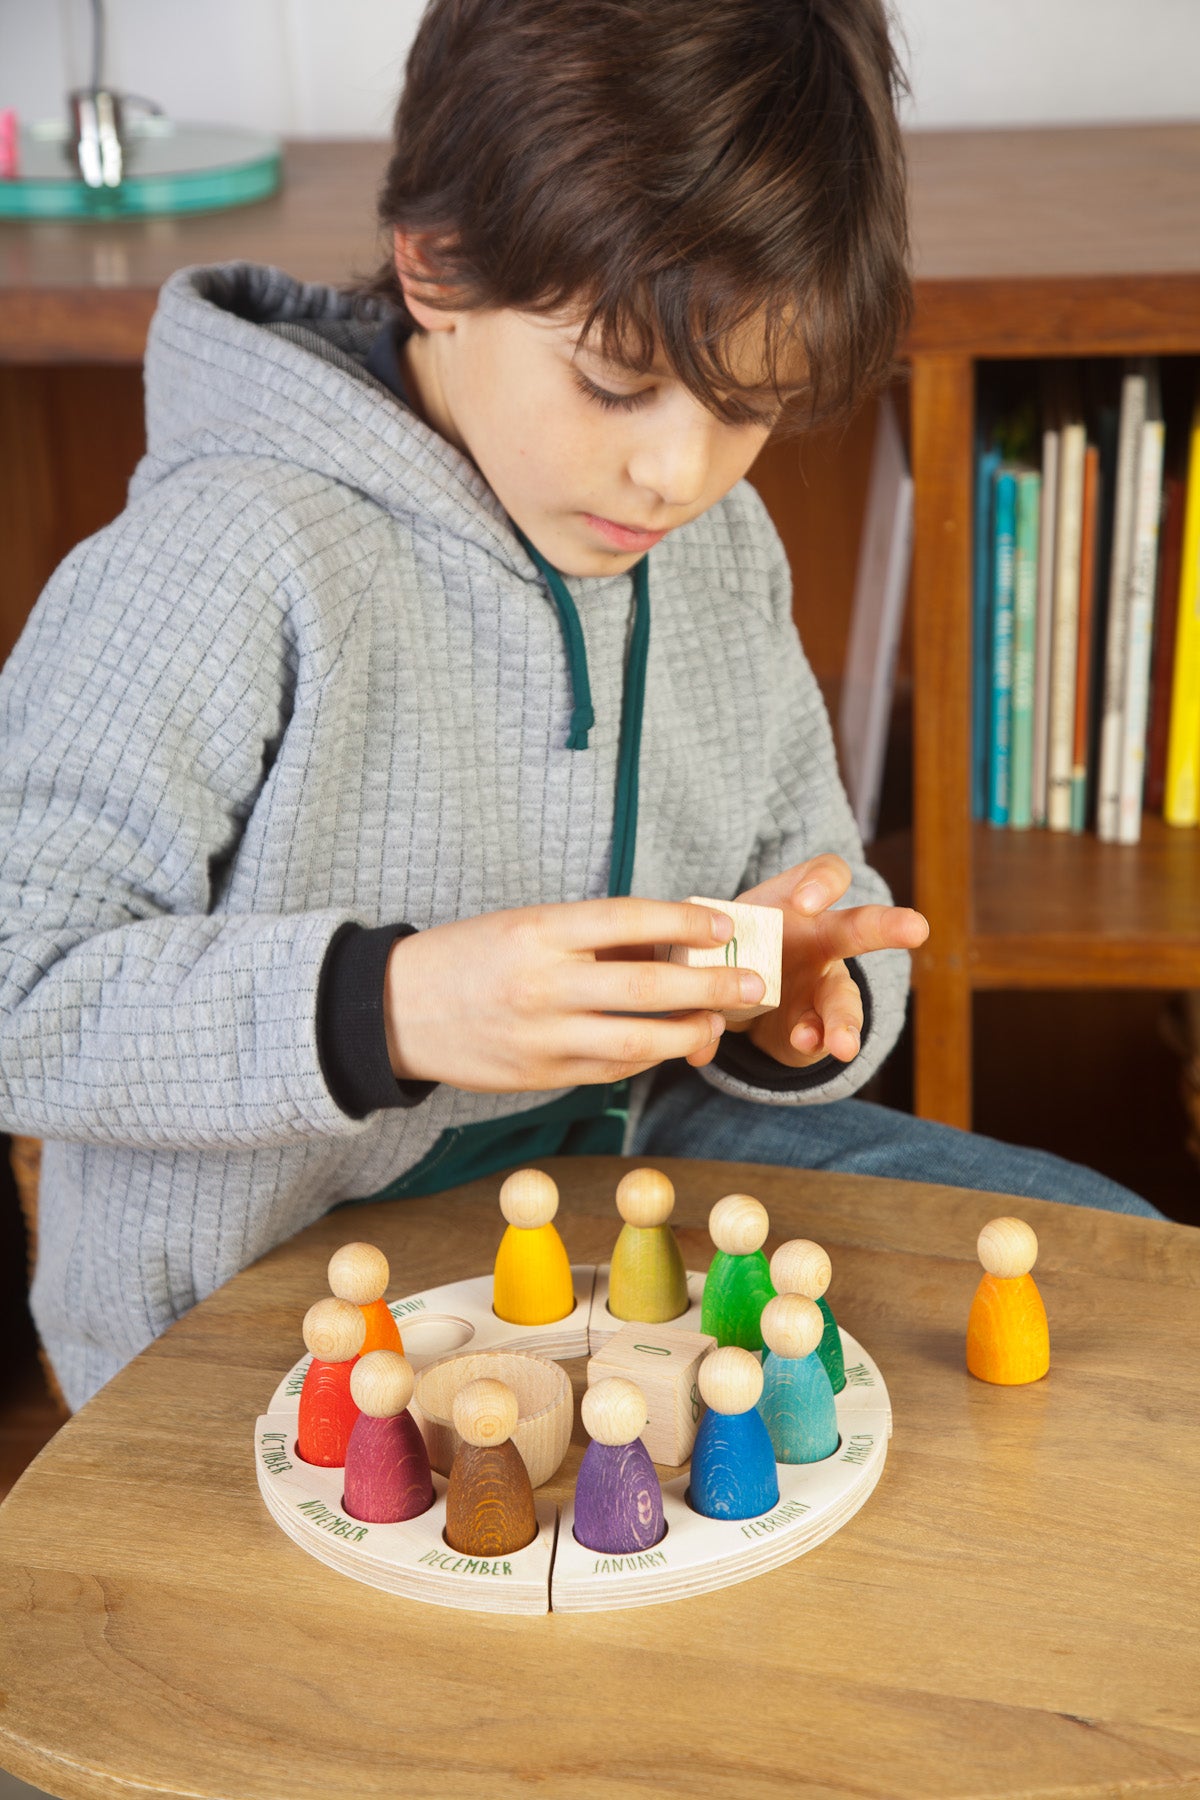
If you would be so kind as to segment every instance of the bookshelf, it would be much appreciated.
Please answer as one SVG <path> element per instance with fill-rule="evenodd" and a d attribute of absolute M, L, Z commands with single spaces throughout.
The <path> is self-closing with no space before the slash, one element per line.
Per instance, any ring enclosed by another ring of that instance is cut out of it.
<path fill-rule="evenodd" d="M 918 300 L 907 352 L 911 372 L 911 450 L 916 493 L 913 587 L 914 793 L 914 891 L 933 928 L 915 967 L 914 1030 L 915 1106 L 920 1115 L 969 1128 L 972 1114 L 972 1009 L 975 992 L 988 989 L 1200 987 L 1200 830 L 1178 830 L 1147 817 L 1138 846 L 1103 845 L 1090 835 L 994 830 L 971 821 L 970 791 L 972 450 L 978 364 L 989 359 L 1191 354 L 1200 353 L 1200 123 L 912 135 L 908 137 Z"/>

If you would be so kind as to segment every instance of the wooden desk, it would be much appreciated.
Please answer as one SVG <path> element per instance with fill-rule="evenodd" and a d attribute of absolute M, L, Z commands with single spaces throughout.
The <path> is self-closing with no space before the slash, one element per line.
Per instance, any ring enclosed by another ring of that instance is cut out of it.
<path fill-rule="evenodd" d="M 222 1796 L 226 1800 L 361 1800 L 365 1795 L 618 1797 L 937 1796 L 1183 1794 L 1200 1786 L 1200 1589 L 1196 1567 L 1200 1402 L 1194 1352 L 1200 1318 L 1200 1235 L 1188 1228 L 1025 1200 L 1015 1206 L 1042 1238 L 1037 1272 L 1052 1324 L 1052 1372 L 1029 1389 L 992 1389 L 966 1375 L 962 1351 L 980 1224 L 1015 1203 L 952 1189 L 737 1165 L 671 1162 L 686 1262 L 705 1267 L 707 1208 L 733 1188 L 759 1194 L 772 1215 L 773 1238 L 811 1234 L 831 1248 L 834 1310 L 883 1367 L 896 1419 L 881 1485 L 850 1524 L 798 1562 L 729 1590 L 667 1605 L 598 1615 L 482 1616 L 404 1602 L 339 1576 L 305 1555 L 271 1522 L 257 1492 L 251 1449 L 254 1419 L 299 1349 L 299 1319 L 321 1290 L 330 1250 L 359 1233 L 381 1244 L 392 1261 L 394 1295 L 486 1270 L 498 1236 L 494 1178 L 430 1199 L 335 1212 L 236 1278 L 156 1342 L 63 1429 L 0 1508 L 0 1763 L 59 1796 Z M 551 1161 L 564 1193 L 560 1224 L 574 1258 L 601 1261 L 612 1251 L 619 1158 Z M 553 1490 L 565 1493 L 579 1460 L 578 1442 Z"/>

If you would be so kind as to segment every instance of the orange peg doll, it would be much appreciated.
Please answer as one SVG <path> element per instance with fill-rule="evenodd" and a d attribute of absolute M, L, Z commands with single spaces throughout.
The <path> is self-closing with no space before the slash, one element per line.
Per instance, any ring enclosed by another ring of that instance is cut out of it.
<path fill-rule="evenodd" d="M 966 1339 L 966 1359 L 969 1372 L 987 1382 L 1006 1385 L 1026 1384 L 1042 1378 L 1049 1369 L 1049 1336 L 1045 1307 L 1031 1272 L 1038 1253 L 1037 1236 L 1029 1225 L 1011 1216 L 991 1220 L 978 1235 L 978 1255 L 984 1270 L 971 1306 Z"/>
<path fill-rule="evenodd" d="M 305 1315 L 302 1329 L 305 1345 L 314 1359 L 306 1373 L 299 1401 L 296 1453 L 304 1461 L 326 1467 L 343 1467 L 351 1431 L 360 1411 L 350 1392 L 350 1375 L 365 1339 L 365 1322 L 360 1308 L 340 1298 L 327 1298 L 313 1304 Z"/>
<path fill-rule="evenodd" d="M 533 1168 L 516 1171 L 505 1180 L 500 1191 L 500 1208 L 508 1224 L 497 1255 L 494 1269 L 493 1306 L 496 1315 L 507 1322 L 522 1325 L 545 1325 L 568 1317 L 575 1309 L 576 1301 L 569 1261 L 564 1244 L 553 1222 L 559 1203 L 558 1188 L 550 1176 Z"/>
<path fill-rule="evenodd" d="M 360 1307 L 367 1327 L 362 1355 L 384 1348 L 403 1355 L 403 1343 L 398 1327 L 383 1297 L 389 1284 L 390 1272 L 387 1258 L 377 1247 L 363 1242 L 353 1242 L 343 1246 L 329 1259 L 328 1278 L 333 1294 Z"/>

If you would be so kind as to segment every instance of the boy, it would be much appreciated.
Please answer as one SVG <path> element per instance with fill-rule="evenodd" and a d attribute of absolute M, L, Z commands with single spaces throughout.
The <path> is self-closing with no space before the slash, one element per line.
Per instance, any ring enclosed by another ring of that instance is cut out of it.
<path fill-rule="evenodd" d="M 845 413 L 887 370 L 909 305 L 896 69 L 879 0 L 433 0 L 414 43 L 379 212 L 392 250 L 382 273 L 346 295 L 249 264 L 181 271 L 165 285 L 146 356 L 148 447 L 120 519 L 72 552 L 49 583 L 4 675 L 3 1123 L 45 1137 L 33 1313 L 69 1401 L 77 1406 L 166 1324 L 237 1270 L 341 1201 L 422 1192 L 561 1150 L 607 1149 L 868 1168 L 1134 1208 L 1145 1205 L 1085 1172 L 849 1101 L 893 1045 L 903 1020 L 909 953 L 927 929 L 863 863 L 819 697 L 794 635 L 784 553 L 744 472 L 786 412 L 800 425 Z M 774 903 L 786 914 L 782 1006 L 721 1039 L 719 1009 L 754 999 L 737 970 L 695 971 L 648 961 L 656 942 L 718 943 L 718 920 L 677 898 L 695 892 Z"/>

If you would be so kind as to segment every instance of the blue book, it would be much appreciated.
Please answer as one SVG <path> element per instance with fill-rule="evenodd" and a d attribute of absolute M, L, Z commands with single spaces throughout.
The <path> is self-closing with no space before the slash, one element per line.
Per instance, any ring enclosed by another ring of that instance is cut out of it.
<path fill-rule="evenodd" d="M 997 448 L 985 448 L 981 442 L 977 452 L 973 544 L 972 725 L 972 814 L 980 821 L 987 817 L 991 648 L 992 497 L 993 478 L 1002 458 Z"/>
<path fill-rule="evenodd" d="M 1016 474 L 1012 468 L 1004 464 L 995 471 L 993 490 L 993 511 L 990 730 L 987 821 L 994 826 L 1006 826 L 1009 822 L 1013 668 L 1014 598 L 1014 564 L 1016 521 Z"/>

